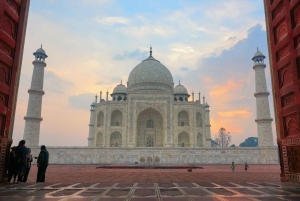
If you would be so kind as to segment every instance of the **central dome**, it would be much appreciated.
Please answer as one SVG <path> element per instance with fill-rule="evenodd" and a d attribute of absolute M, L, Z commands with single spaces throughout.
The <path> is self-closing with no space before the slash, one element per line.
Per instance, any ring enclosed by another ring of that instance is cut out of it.
<path fill-rule="evenodd" d="M 132 90 L 136 91 L 137 90 L 173 90 L 173 78 L 171 73 L 168 69 L 167 67 L 166 67 L 157 60 L 152 57 L 152 51 L 150 51 L 150 56 L 145 60 L 144 60 L 132 70 L 129 76 L 128 81 L 128 90 L 132 91 Z"/>

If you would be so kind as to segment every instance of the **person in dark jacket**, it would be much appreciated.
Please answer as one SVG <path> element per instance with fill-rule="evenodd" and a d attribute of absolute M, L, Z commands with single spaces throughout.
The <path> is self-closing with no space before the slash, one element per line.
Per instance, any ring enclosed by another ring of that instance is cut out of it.
<path fill-rule="evenodd" d="M 48 164 L 49 158 L 49 154 L 47 150 L 46 151 L 46 147 L 47 146 L 43 145 L 41 146 L 41 150 L 38 157 L 37 161 L 37 165 L 38 169 L 37 178 L 36 182 L 45 182 L 45 175 Z"/>
<path fill-rule="evenodd" d="M 30 172 L 31 167 L 31 163 L 33 160 L 33 158 L 31 154 L 31 150 L 32 149 L 28 148 L 28 152 L 26 156 L 25 172 L 24 176 L 22 180 L 24 182 L 26 182 L 28 177 L 29 172 Z"/>
<path fill-rule="evenodd" d="M 18 178 L 17 183 L 20 182 L 22 182 L 22 179 L 25 173 L 26 167 L 26 157 L 28 150 L 28 149 L 25 145 L 25 140 L 21 140 L 16 148 L 15 152 L 17 161 L 18 169 Z"/>
<path fill-rule="evenodd" d="M 8 171 L 8 182 L 10 182 L 13 176 L 14 180 L 13 178 L 13 183 L 17 182 L 16 181 L 16 178 L 18 174 L 18 170 L 17 161 L 16 157 L 15 152 L 16 147 L 15 146 L 11 147 L 11 151 L 9 156 Z"/>

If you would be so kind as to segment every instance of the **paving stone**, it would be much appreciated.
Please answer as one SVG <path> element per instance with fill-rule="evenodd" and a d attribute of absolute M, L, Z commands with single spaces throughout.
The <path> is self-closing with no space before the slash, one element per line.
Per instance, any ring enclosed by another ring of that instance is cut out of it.
<path fill-rule="evenodd" d="M 209 195 L 209 193 L 208 193 L 203 190 L 199 188 L 185 188 L 183 189 L 187 194 L 192 195 L 202 196 Z"/>
<path fill-rule="evenodd" d="M 217 186 L 209 182 L 197 182 L 198 185 L 204 187 L 215 187 Z"/>
<path fill-rule="evenodd" d="M 226 200 L 231 201 L 252 201 L 252 199 L 244 197 L 226 197 Z"/>
<path fill-rule="evenodd" d="M 174 198 L 162 198 L 163 201 L 187 201 L 190 199 L 183 197 L 178 198 L 172 197 Z"/>
<path fill-rule="evenodd" d="M 106 190 L 103 189 L 91 189 L 87 190 L 77 195 L 85 197 L 86 196 L 98 196 Z"/>
<path fill-rule="evenodd" d="M 177 189 L 160 189 L 160 192 L 161 196 L 178 196 L 183 194 Z"/>
<path fill-rule="evenodd" d="M 50 195 L 55 196 L 66 196 L 71 195 L 79 191 L 80 190 L 74 189 L 67 189 L 63 190 L 56 192 Z"/>
<path fill-rule="evenodd" d="M 206 189 L 212 192 L 217 194 L 218 195 L 231 195 L 235 194 L 231 192 L 222 188 L 208 188 Z"/>
<path fill-rule="evenodd" d="M 120 189 L 113 189 L 110 191 L 105 195 L 110 196 L 114 196 L 112 197 L 121 196 L 127 196 L 129 192 L 129 190 L 127 189 L 122 190 Z"/>
<path fill-rule="evenodd" d="M 260 195 L 264 193 L 261 193 L 254 191 L 250 189 L 244 188 L 235 188 L 232 190 L 234 190 L 240 193 L 248 195 Z"/>
<path fill-rule="evenodd" d="M 136 189 L 133 195 L 136 196 L 152 196 L 154 195 L 155 197 L 155 190 L 153 189 Z"/>
<path fill-rule="evenodd" d="M 157 201 L 156 198 L 131 198 L 131 200 L 129 201 Z"/>

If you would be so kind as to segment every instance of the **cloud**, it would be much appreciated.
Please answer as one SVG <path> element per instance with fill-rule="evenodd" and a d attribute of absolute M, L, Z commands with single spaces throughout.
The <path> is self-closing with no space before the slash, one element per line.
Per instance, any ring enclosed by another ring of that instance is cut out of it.
<path fill-rule="evenodd" d="M 114 58 L 114 60 L 119 60 L 132 59 L 141 61 L 147 58 L 147 57 L 149 53 L 145 51 L 141 51 L 137 49 L 137 50 L 130 52 L 126 51 L 121 55 L 116 55 Z"/>
<path fill-rule="evenodd" d="M 129 25 L 131 22 L 131 20 L 127 18 L 121 17 L 103 17 L 105 18 L 96 17 L 95 20 L 96 21 L 101 24 L 106 25 L 111 25 L 120 24 Z"/>
<path fill-rule="evenodd" d="M 186 67 L 181 67 L 180 70 L 183 71 L 188 71 L 190 69 Z"/>
<path fill-rule="evenodd" d="M 76 108 L 84 109 L 87 110 L 89 109 L 91 104 L 94 99 L 95 101 L 95 94 L 89 93 L 86 93 L 82 94 L 69 96 L 69 101 L 70 105 Z"/>
<path fill-rule="evenodd" d="M 44 77 L 45 83 L 44 82 L 45 91 L 49 91 L 48 90 L 59 93 L 64 93 L 68 90 L 66 89 L 73 86 L 73 83 L 63 78 L 58 72 L 51 68 L 46 68 Z"/>
<path fill-rule="evenodd" d="M 218 115 L 220 115 L 222 117 L 240 117 L 246 119 L 252 115 L 252 112 L 250 112 L 246 110 L 232 110 L 234 111 L 218 112 L 217 111 Z"/>

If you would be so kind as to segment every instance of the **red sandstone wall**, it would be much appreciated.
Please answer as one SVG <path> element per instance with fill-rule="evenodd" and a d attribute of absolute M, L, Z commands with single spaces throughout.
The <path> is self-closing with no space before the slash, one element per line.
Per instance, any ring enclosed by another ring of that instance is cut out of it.
<path fill-rule="evenodd" d="M 5 175 L 7 156 L 9 152 L 12 141 L 12 135 L 15 111 L 19 82 L 24 43 L 28 14 L 29 4 L 30 0 L 0 0 L 0 181 Z"/>
<path fill-rule="evenodd" d="M 300 180 L 300 96 L 300 0 L 264 0 L 269 52 L 270 58 L 270 64 L 272 80 L 272 86 L 274 101 L 276 126 L 277 130 L 277 143 L 279 147 L 280 153 L 281 176 L 282 180 Z"/>

